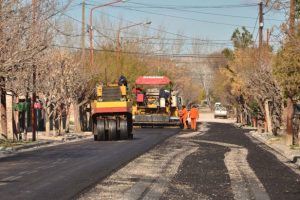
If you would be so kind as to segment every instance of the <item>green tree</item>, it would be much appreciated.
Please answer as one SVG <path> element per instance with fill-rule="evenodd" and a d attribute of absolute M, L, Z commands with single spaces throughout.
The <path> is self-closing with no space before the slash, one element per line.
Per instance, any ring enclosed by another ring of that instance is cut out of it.
<path fill-rule="evenodd" d="M 295 137 L 295 133 L 293 133 L 292 125 L 292 121 L 294 112 L 293 106 L 297 97 L 300 93 L 300 56 L 298 48 L 300 40 L 299 35 L 296 39 L 285 44 L 281 51 L 279 51 L 274 61 L 273 68 L 273 72 L 279 84 L 284 95 L 287 100 L 287 133 L 288 139 L 287 144 L 293 144 Z"/>
<path fill-rule="evenodd" d="M 237 27 L 233 33 L 231 37 L 231 41 L 233 42 L 235 48 L 246 48 L 253 44 L 253 35 L 244 27 L 242 27 L 242 33 Z"/>
<path fill-rule="evenodd" d="M 296 12 L 295 13 L 296 17 L 295 15 L 296 19 L 299 19 L 300 17 L 300 0 L 296 0 Z"/>
<path fill-rule="evenodd" d="M 204 89 L 205 88 L 200 87 L 198 97 L 197 99 L 199 103 L 200 102 L 206 99 L 206 93 Z"/>
<path fill-rule="evenodd" d="M 223 49 L 221 53 L 225 56 L 225 58 L 229 59 L 230 60 L 234 59 L 234 51 L 228 48 L 224 48 L 226 49 Z"/>

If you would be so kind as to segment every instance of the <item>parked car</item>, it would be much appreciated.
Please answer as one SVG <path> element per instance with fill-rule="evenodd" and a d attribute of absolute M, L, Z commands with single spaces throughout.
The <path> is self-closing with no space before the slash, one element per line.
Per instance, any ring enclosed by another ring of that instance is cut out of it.
<path fill-rule="evenodd" d="M 214 118 L 220 117 L 227 118 L 228 116 L 228 112 L 226 108 L 226 107 L 221 106 L 217 106 L 216 108 L 215 106 L 214 114 Z"/>
<path fill-rule="evenodd" d="M 216 102 L 214 106 L 215 108 L 215 109 L 221 106 L 221 103 L 220 102 Z"/>

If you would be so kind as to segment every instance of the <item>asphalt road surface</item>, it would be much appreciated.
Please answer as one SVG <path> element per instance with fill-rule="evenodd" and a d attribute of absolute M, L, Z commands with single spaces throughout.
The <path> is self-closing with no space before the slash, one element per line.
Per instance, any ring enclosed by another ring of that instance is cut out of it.
<path fill-rule="evenodd" d="M 300 175 L 299 168 L 290 168 L 295 166 L 291 163 L 286 163 L 286 160 L 279 158 L 271 153 L 267 146 L 249 137 L 246 130 L 236 128 L 231 124 L 210 122 L 200 124 L 200 130 L 195 132 L 191 131 L 184 131 L 174 136 L 169 138 L 153 149 L 134 160 L 99 183 L 93 188 L 80 196 L 79 200 L 118 199 L 138 200 L 142 199 L 161 200 L 177 199 L 222 200 L 230 199 L 239 200 L 300 200 Z"/>
<path fill-rule="evenodd" d="M 229 123 L 205 122 L 200 124 L 199 131 L 183 131 L 178 134 L 178 129 L 138 129 L 134 141 L 101 142 L 85 141 L 43 149 L 36 151 L 24 153 L 7 158 L 0 159 L 0 199 L 68 199 L 72 198 L 81 200 L 116 199 L 128 199 L 132 200 L 145 199 L 179 199 L 224 200 L 228 199 L 241 200 L 255 199 L 260 200 L 300 200 L 300 169 L 279 155 L 274 155 L 267 146 L 250 137 L 247 130 L 240 129 Z"/>
<path fill-rule="evenodd" d="M 217 123 L 209 123 L 207 126 L 207 132 L 196 136 L 192 138 L 194 143 L 198 145 L 198 150 L 187 157 L 182 163 L 177 173 L 172 180 L 167 190 L 161 199 L 214 199 L 221 200 L 231 199 L 242 200 L 246 199 L 267 200 L 300 200 L 300 169 L 283 159 L 279 161 L 278 157 L 268 151 L 272 151 L 265 145 L 247 136 L 247 130 L 243 130 L 235 127 L 231 124 Z"/>
<path fill-rule="evenodd" d="M 133 159 L 152 148 L 174 134 L 178 133 L 178 129 L 152 129 L 139 129 L 134 131 L 134 140 L 121 141 L 97 142 L 88 140 L 62 145 L 44 148 L 33 151 L 20 153 L 11 157 L 0 158 L 0 200 L 35 199 L 51 200 L 56 199 L 69 199 L 74 198 L 82 192 L 86 190 L 109 175 L 114 171 L 120 168 Z"/>

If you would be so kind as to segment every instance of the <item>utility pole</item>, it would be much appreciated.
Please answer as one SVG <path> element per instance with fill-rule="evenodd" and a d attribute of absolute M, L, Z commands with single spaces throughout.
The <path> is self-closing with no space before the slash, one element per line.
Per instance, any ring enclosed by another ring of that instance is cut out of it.
<path fill-rule="evenodd" d="M 260 1 L 259 6 L 259 48 L 261 51 L 263 44 L 263 24 L 264 26 L 263 21 L 263 3 L 264 2 Z"/>
<path fill-rule="evenodd" d="M 2 86 L 1 85 L 0 92 L 0 126 L 0 130 L 2 134 L 6 137 L 7 137 L 7 124 L 6 103 L 6 96 L 5 83 L 5 79 L 2 75 L 0 78 L 0 82 Z M 2 8 L 3 10 L 3 0 L 0 0 L 0 21 L 4 20 L 3 19 Z M 3 23 L 0 23 L 0 37 L 2 40 L 3 34 Z M 1 135 L 0 138 L 1 140 Z"/>
<path fill-rule="evenodd" d="M 290 37 L 293 37 L 295 33 L 295 13 L 296 7 L 295 3 L 296 5 L 296 0 L 290 0 L 290 11 L 289 26 L 290 26 L 289 29 Z"/>
<path fill-rule="evenodd" d="M 267 29 L 266 34 L 266 47 L 269 48 L 269 43 L 270 33 L 269 29 Z"/>
<path fill-rule="evenodd" d="M 36 66 L 37 65 L 33 64 L 33 82 L 32 99 L 31 109 L 32 117 L 31 123 L 32 127 L 32 141 L 36 141 L 36 114 L 34 106 L 36 99 Z M 36 16 L 37 0 L 32 0 L 32 16 L 33 20 L 32 25 L 33 33 L 32 37 L 34 37 L 36 33 Z"/>
<path fill-rule="evenodd" d="M 81 59 L 84 67 L 85 61 L 84 63 L 85 59 L 85 0 L 82 0 L 82 34 L 81 38 L 82 42 L 81 40 L 82 54 L 82 59 Z"/>
<path fill-rule="evenodd" d="M 120 58 L 121 52 L 121 47 L 120 36 L 121 28 L 119 28 L 117 32 L 117 50 L 116 48 L 117 56 L 117 74 L 118 76 L 122 75 L 122 70 L 124 69 L 121 69 L 121 56 Z"/>

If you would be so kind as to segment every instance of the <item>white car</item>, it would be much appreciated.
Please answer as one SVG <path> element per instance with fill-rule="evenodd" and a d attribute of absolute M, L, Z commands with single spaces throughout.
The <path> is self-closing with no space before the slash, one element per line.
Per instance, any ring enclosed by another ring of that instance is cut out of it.
<path fill-rule="evenodd" d="M 214 118 L 220 117 L 227 118 L 228 113 L 226 107 L 219 106 L 215 108 L 214 114 Z"/>

